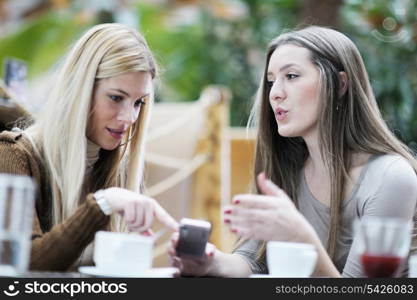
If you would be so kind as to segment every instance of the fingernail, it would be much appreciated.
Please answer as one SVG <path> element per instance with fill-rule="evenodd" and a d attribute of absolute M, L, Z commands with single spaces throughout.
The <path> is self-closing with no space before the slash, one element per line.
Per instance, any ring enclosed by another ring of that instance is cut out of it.
<path fill-rule="evenodd" d="M 239 199 L 235 199 L 234 202 L 234 204 L 239 204 L 240 202 L 240 200 Z"/>
<path fill-rule="evenodd" d="M 229 224 L 231 223 L 230 219 L 224 219 L 224 223 Z"/>
<path fill-rule="evenodd" d="M 232 234 L 233 233 L 237 233 L 237 229 L 231 229 Z"/>
<path fill-rule="evenodd" d="M 231 214 L 232 210 L 231 209 L 227 209 L 223 211 L 225 212 L 223 213 L 227 214 Z"/>

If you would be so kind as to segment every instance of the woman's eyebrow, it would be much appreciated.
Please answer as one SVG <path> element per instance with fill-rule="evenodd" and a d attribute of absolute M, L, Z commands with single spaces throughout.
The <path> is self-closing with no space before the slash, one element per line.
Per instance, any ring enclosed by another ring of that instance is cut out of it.
<path fill-rule="evenodd" d="M 279 69 L 279 71 L 282 71 L 291 67 L 296 66 L 300 66 L 294 63 L 289 63 L 287 64 L 286 64 Z"/>
<path fill-rule="evenodd" d="M 279 69 L 279 72 L 282 72 L 284 70 L 294 66 L 299 67 L 299 65 L 295 63 L 290 63 L 286 64 Z M 269 71 L 267 73 L 268 77 L 270 75 L 274 75 L 273 72 Z"/>
<path fill-rule="evenodd" d="M 118 91 L 119 92 L 129 97 L 130 95 L 125 91 L 121 89 L 115 88 L 111 88 L 110 90 Z"/>

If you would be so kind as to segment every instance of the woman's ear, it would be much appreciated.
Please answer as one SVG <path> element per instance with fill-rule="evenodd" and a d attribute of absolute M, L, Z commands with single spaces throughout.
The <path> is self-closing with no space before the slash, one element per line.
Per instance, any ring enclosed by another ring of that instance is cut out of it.
<path fill-rule="evenodd" d="M 339 93 L 339 98 L 340 98 L 346 93 L 348 85 L 347 76 L 347 75 L 344 71 L 340 71 L 339 74 L 339 80 L 340 84 Z"/>

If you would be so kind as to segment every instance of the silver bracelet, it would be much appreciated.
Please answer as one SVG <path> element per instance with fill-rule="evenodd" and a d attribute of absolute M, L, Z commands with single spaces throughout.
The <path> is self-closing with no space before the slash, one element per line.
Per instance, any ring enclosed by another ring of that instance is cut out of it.
<path fill-rule="evenodd" d="M 93 195 L 94 198 L 104 214 L 107 215 L 111 215 L 113 211 L 112 210 L 111 206 L 109 204 L 107 199 L 106 199 L 104 190 L 97 190 Z"/>

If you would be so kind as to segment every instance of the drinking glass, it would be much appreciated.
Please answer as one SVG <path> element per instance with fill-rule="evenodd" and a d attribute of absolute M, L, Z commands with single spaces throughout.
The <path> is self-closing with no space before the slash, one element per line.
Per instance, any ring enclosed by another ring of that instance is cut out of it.
<path fill-rule="evenodd" d="M 404 219 L 379 217 L 367 217 L 361 220 L 356 220 L 354 228 L 357 241 L 357 250 L 359 254 L 364 273 L 369 277 L 397 277 L 399 268 L 407 257 L 409 252 L 410 244 L 411 240 L 412 222 Z"/>
<path fill-rule="evenodd" d="M 30 237 L 32 230 L 32 222 L 34 211 L 34 204 L 35 184 L 31 178 L 27 176 L 14 175 L 8 174 L 0 174 L 0 276 L 19 276 L 23 274 L 27 271 L 30 253 Z"/>
<path fill-rule="evenodd" d="M 417 278 L 417 256 L 416 254 L 409 256 L 409 272 L 408 277 L 413 278 Z"/>

